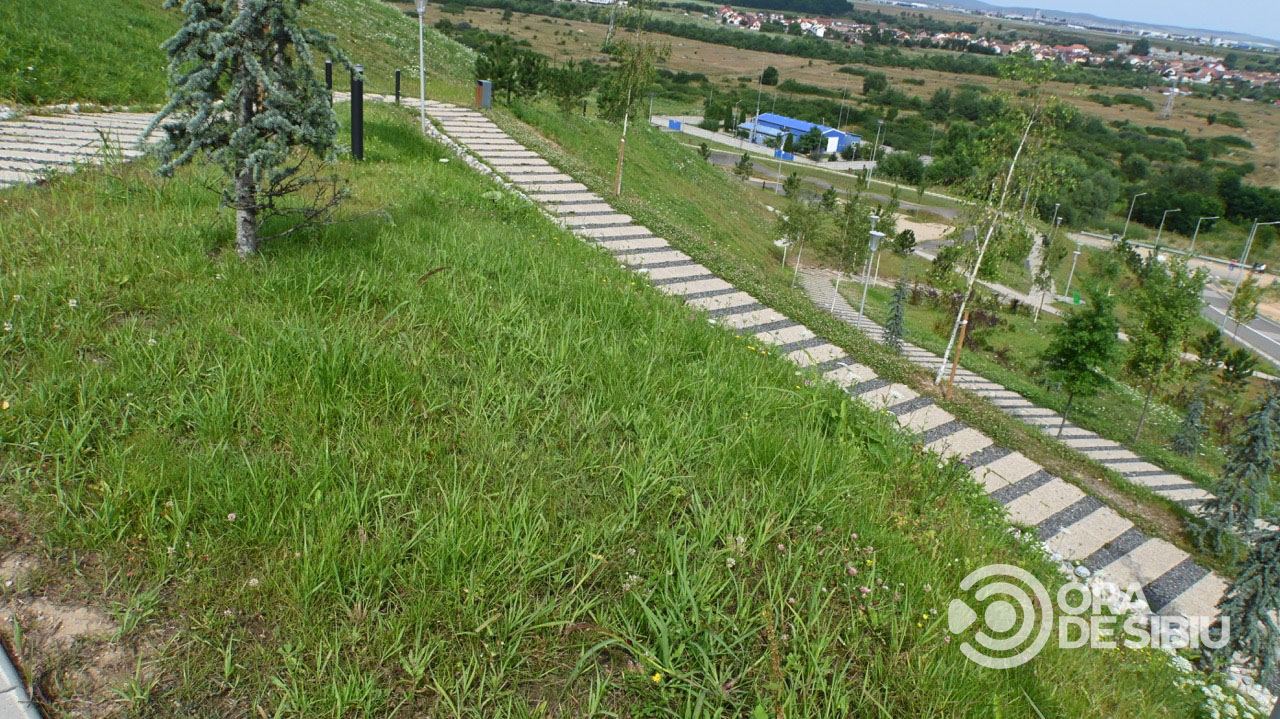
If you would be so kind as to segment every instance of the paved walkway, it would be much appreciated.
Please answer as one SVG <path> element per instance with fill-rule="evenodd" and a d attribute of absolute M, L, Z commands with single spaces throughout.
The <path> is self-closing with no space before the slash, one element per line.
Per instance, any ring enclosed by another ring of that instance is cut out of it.
<path fill-rule="evenodd" d="M 84 164 L 95 164 L 110 156 L 135 157 L 142 154 L 137 145 L 153 114 L 101 113 L 95 114 L 32 115 L 0 122 L 0 188 L 39 181 L 51 172 L 69 172 Z"/>
<path fill-rule="evenodd" d="M 1067 446 L 1160 496 L 1190 508 L 1198 506 L 1213 497 L 1210 493 L 1178 475 L 1151 464 L 1121 445 L 1068 422 L 1064 426 L 1061 438 Z M 1052 410 L 1035 405 L 1021 395 L 960 366 L 956 373 L 956 385 L 987 399 L 1002 411 L 1055 436 L 1063 417 Z M 831 273 L 821 270 L 801 270 L 803 286 L 815 304 L 829 309 L 835 294 Z M 904 356 L 931 371 L 936 371 L 942 360 L 938 355 L 910 344 L 904 344 Z M 852 323 L 856 321 L 856 310 L 841 297 L 836 299 L 836 316 Z M 879 342 L 882 338 L 883 329 L 864 317 L 862 329 Z"/>
<path fill-rule="evenodd" d="M 993 499 L 1004 506 L 1015 523 L 1033 528 L 1051 553 L 1085 568 L 1080 572 L 1125 587 L 1134 582 L 1141 586 L 1152 610 L 1166 616 L 1212 617 L 1227 583 L 1172 544 L 1147 535 L 1096 498 L 1054 476 L 1018 452 L 996 446 L 988 437 L 960 422 L 928 398 L 901 384 L 882 379 L 839 347 L 741 291 L 628 216 L 613 209 L 607 201 L 514 140 L 481 113 L 451 105 L 429 102 L 427 111 L 446 133 L 504 176 L 561 223 L 638 273 L 645 275 L 658 289 L 681 300 L 724 328 L 771 345 L 791 361 L 844 388 L 853 398 L 892 414 L 906 430 L 917 434 L 923 445 L 946 456 L 957 456 L 967 463 Z"/>

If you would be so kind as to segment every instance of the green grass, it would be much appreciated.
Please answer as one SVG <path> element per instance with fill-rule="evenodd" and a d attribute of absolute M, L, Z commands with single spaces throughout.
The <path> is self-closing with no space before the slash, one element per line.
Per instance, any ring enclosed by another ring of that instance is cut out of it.
<path fill-rule="evenodd" d="M 182 17 L 180 8 L 164 11 L 162 0 L 8 0 L 0 5 L 0 103 L 39 105 L 77 101 L 106 105 L 156 105 L 164 103 L 166 88 L 166 59 L 160 45 L 176 32 Z M 418 95 L 417 64 L 418 35 L 416 25 L 391 6 L 378 0 L 315 0 L 305 7 L 303 18 L 311 26 L 334 35 L 353 63 L 365 66 L 366 91 L 390 94 L 394 89 L 394 70 L 403 69 L 402 88 L 405 95 Z M 431 97 L 463 101 L 471 93 L 467 85 L 474 60 L 471 51 L 428 29 L 426 64 Z M 335 66 L 334 83 L 339 90 L 349 87 L 348 73 Z"/>
<path fill-rule="evenodd" d="M 161 102 L 164 92 L 164 57 L 159 45 L 177 29 L 176 16 L 162 11 L 160 0 L 9 0 L 0 4 L 0 103 L 13 102 L 30 106 L 79 100 L 106 105 Z"/>
<path fill-rule="evenodd" d="M 356 195 L 341 225 L 268 246 L 263 257 L 243 263 L 228 250 L 232 225 L 196 170 L 162 183 L 143 166 L 111 166 L 8 192 L 0 213 L 5 331 L 0 337 L 4 498 L 53 557 L 93 556 L 93 564 L 55 563 L 28 592 L 54 591 L 68 582 L 110 587 L 108 601 L 154 593 L 154 612 L 120 640 L 149 642 L 157 685 L 122 707 L 136 716 L 177 716 L 190 706 L 218 716 L 815 716 L 1193 716 L 1196 700 L 1157 654 L 1051 649 L 1031 664 L 1005 673 L 977 668 L 945 641 L 941 611 L 962 575 L 989 561 L 1021 562 L 1056 583 L 1052 570 L 1004 531 L 1000 516 L 960 468 L 918 453 L 887 417 L 853 406 L 839 390 L 798 380 L 794 367 L 701 320 L 511 197 L 491 197 L 492 185 L 417 137 L 411 112 L 370 107 L 365 164 L 344 166 Z M 47 667 L 39 657 L 21 657 L 29 671 Z M 64 672 L 47 680 L 55 697 Z"/>

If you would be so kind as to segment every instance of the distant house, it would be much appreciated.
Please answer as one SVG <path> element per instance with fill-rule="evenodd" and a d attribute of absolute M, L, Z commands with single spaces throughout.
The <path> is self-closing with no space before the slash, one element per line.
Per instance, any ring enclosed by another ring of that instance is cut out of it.
<path fill-rule="evenodd" d="M 795 119 L 772 113 L 762 113 L 756 119 L 746 121 L 738 125 L 738 129 L 747 132 L 757 144 L 765 144 L 767 140 L 789 134 L 796 140 L 810 132 L 811 128 L 817 127 L 826 140 L 826 144 L 822 151 L 827 154 L 839 152 L 850 146 L 861 143 L 861 136 L 826 126 Z"/>

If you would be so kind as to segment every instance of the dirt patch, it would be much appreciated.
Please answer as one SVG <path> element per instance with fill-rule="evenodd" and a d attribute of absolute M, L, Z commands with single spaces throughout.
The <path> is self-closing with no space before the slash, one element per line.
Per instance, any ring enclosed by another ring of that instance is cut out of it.
<path fill-rule="evenodd" d="M 92 567 L 81 559 L 74 571 L 68 571 L 69 561 L 42 556 L 26 537 L 16 537 L 13 523 L 2 522 L 9 548 L 0 557 L 0 640 L 26 683 L 28 692 L 46 717 L 74 716 L 93 719 L 126 715 L 130 710 L 120 691 L 132 682 L 148 686 L 155 679 L 143 668 L 159 644 L 141 636 L 119 639 L 120 625 L 108 612 L 106 602 L 86 598 L 96 595 Z"/>
<path fill-rule="evenodd" d="M 897 223 L 900 229 L 910 229 L 914 232 L 918 242 L 940 240 L 954 228 L 950 225 L 939 223 L 929 223 L 916 221 L 899 216 Z"/>
<path fill-rule="evenodd" d="M 1267 303 L 1261 303 L 1258 308 L 1259 314 L 1274 321 L 1280 322 L 1280 303 L 1269 302 Z"/>

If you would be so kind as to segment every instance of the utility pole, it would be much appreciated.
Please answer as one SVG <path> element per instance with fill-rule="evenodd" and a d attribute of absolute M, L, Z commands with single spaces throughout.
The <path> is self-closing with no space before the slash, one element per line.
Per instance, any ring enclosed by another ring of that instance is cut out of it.
<path fill-rule="evenodd" d="M 614 22 L 617 8 L 620 0 L 615 0 L 611 5 L 611 9 L 608 28 L 603 47 L 603 49 L 607 50 L 611 44 L 611 40 L 614 30 Z"/>
<path fill-rule="evenodd" d="M 878 151 L 881 133 L 884 124 L 884 120 L 877 120 L 877 125 L 878 125 L 876 138 L 873 146 L 873 150 L 871 158 L 871 164 L 868 168 L 867 181 L 867 187 L 870 188 L 873 174 L 874 174 L 876 155 Z"/>

